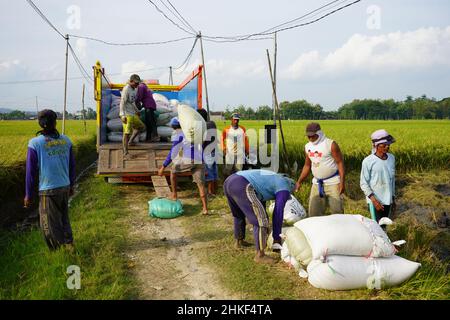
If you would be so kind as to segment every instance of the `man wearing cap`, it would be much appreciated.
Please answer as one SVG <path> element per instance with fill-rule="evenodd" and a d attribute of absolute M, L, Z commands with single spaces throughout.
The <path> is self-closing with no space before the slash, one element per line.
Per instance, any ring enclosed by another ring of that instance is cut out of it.
<path fill-rule="evenodd" d="M 180 123 L 177 117 L 171 119 L 170 125 L 174 130 L 171 140 L 172 140 L 172 146 L 166 159 L 158 171 L 158 175 L 162 176 L 166 167 L 167 167 L 173 162 L 171 169 L 170 177 L 172 190 L 172 200 L 177 200 L 177 174 L 191 171 L 193 180 L 197 184 L 198 188 L 203 210 L 203 215 L 208 215 L 207 202 L 205 186 L 205 172 L 202 153 L 203 154 L 202 145 L 193 144 L 186 139 L 181 127 Z"/>
<path fill-rule="evenodd" d="M 224 178 L 225 178 L 237 171 L 241 171 L 245 163 L 245 159 L 249 152 L 249 145 L 248 138 L 246 134 L 246 129 L 242 126 L 239 125 L 240 115 L 237 113 L 233 113 L 231 119 L 231 125 L 225 128 L 222 133 L 221 145 L 225 159 L 224 174 Z"/>
<path fill-rule="evenodd" d="M 69 198 L 74 193 L 75 175 L 75 162 L 71 140 L 67 136 L 59 134 L 56 128 L 57 114 L 52 110 L 46 109 L 39 112 L 38 117 L 38 122 L 42 129 L 36 133 L 39 135 L 29 141 L 26 164 L 26 173 L 24 207 L 29 208 L 33 199 L 34 188 L 37 181 L 39 185 L 39 206 L 40 226 L 42 230 L 49 249 L 54 250 L 63 246 L 73 251 L 73 239 L 72 230 L 69 217 L 69 208 L 68 204 Z"/>
<path fill-rule="evenodd" d="M 365 195 L 371 215 L 372 219 L 378 221 L 383 217 L 389 217 L 393 212 L 395 208 L 395 159 L 394 155 L 388 152 L 391 144 L 396 141 L 385 129 L 374 131 L 371 136 L 372 144 L 372 153 L 363 160 L 360 178 L 360 186 Z"/>
<path fill-rule="evenodd" d="M 136 98 L 136 89 L 141 81 L 139 76 L 137 74 L 133 74 L 130 78 L 129 82 L 123 89 L 121 94 L 120 109 L 119 115 L 122 121 L 123 125 L 123 151 L 124 157 L 128 157 L 128 146 L 134 144 L 134 140 L 140 132 L 145 131 L 145 127 L 144 123 L 140 119 L 139 114 L 140 114 L 135 102 Z"/>
<path fill-rule="evenodd" d="M 327 201 L 332 214 L 344 213 L 343 202 L 342 196 L 345 191 L 345 172 L 342 154 L 338 145 L 335 141 L 326 137 L 318 123 L 311 122 L 306 128 L 306 135 L 310 141 L 305 146 L 305 163 L 299 178 L 297 182 L 295 191 L 298 191 L 302 183 L 308 176 L 311 170 L 313 175 L 312 185 L 310 194 L 308 216 L 320 216 L 325 214 L 326 204 Z"/>

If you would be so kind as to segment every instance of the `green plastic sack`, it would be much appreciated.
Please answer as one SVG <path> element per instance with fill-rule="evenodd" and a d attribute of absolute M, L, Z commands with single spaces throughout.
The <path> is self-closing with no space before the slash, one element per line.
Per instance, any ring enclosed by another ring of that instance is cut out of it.
<path fill-rule="evenodd" d="M 167 219 L 175 218 L 183 214 L 183 209 L 182 204 L 180 200 L 171 200 L 164 198 L 156 198 L 148 202 L 149 206 L 149 216 L 154 217 L 160 218 Z"/>

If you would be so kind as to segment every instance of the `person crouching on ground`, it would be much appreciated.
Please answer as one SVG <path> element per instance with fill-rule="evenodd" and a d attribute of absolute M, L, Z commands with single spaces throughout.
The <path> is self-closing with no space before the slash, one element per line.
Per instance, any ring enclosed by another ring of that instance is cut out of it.
<path fill-rule="evenodd" d="M 172 147 L 167 157 L 158 172 L 158 176 L 162 176 L 165 169 L 167 167 L 173 162 L 170 175 L 172 194 L 171 200 L 177 200 L 177 174 L 191 171 L 193 180 L 197 184 L 202 204 L 204 216 L 208 214 L 205 186 L 205 173 L 202 155 L 202 149 L 201 145 L 191 144 L 185 137 L 181 128 L 178 118 L 174 117 L 170 122 L 170 126 L 176 131 L 172 135 Z"/>
<path fill-rule="evenodd" d="M 282 244 L 280 236 L 283 219 L 283 211 L 286 203 L 289 199 L 295 187 L 295 181 L 284 175 L 267 170 L 260 169 L 240 171 L 230 176 L 225 180 L 223 188 L 234 219 L 234 236 L 236 240 L 236 247 L 239 248 L 245 245 L 245 236 L 246 218 L 253 226 L 253 230 L 256 250 L 256 254 L 254 260 L 258 263 L 274 264 L 276 260 L 269 256 L 265 255 L 265 250 L 269 233 L 269 218 L 266 211 L 266 201 L 271 200 L 275 200 L 275 205 L 272 222 L 274 243 Z"/>
<path fill-rule="evenodd" d="M 39 188 L 39 204 L 40 226 L 43 232 L 48 247 L 53 250 L 63 245 L 67 246 L 69 249 L 73 249 L 73 238 L 68 211 L 68 201 L 73 192 L 75 177 L 75 163 L 72 148 L 72 143 L 68 137 L 64 135 L 60 135 L 56 128 L 57 115 L 54 111 L 46 109 L 38 113 L 38 122 L 42 129 L 38 132 L 39 136 L 29 140 L 26 164 L 26 194 L 24 200 L 24 207 L 29 209 L 33 196 L 33 192 L 36 179 L 38 176 Z"/>
<path fill-rule="evenodd" d="M 365 195 L 371 215 L 372 219 L 378 221 L 383 217 L 390 217 L 395 209 L 395 159 L 394 155 L 388 152 L 391 144 L 396 141 L 387 131 L 382 129 L 372 133 L 371 137 L 373 149 L 372 154 L 368 156 L 363 160 L 360 178 L 360 186 Z"/>
<path fill-rule="evenodd" d="M 139 116 L 140 114 L 135 102 L 136 98 L 136 89 L 141 81 L 139 75 L 133 74 L 130 78 L 129 82 L 123 89 L 121 95 L 120 107 L 120 111 L 119 115 L 123 124 L 123 154 L 125 158 L 129 158 L 128 150 L 128 146 L 134 145 L 134 140 L 138 134 L 146 130 L 144 123 L 141 121 Z"/>

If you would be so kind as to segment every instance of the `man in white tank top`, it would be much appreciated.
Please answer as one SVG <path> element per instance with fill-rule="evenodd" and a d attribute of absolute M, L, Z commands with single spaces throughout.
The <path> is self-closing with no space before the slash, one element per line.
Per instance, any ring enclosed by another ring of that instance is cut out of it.
<path fill-rule="evenodd" d="M 306 135 L 310 141 L 305 146 L 306 160 L 299 178 L 297 182 L 295 191 L 298 191 L 302 183 L 308 176 L 311 170 L 313 175 L 308 214 L 310 216 L 320 216 L 325 214 L 326 205 L 327 201 L 332 214 L 344 213 L 343 206 L 343 194 L 345 191 L 345 172 L 342 154 L 337 143 L 324 135 L 319 124 L 314 122 L 307 125 L 306 130 Z"/>

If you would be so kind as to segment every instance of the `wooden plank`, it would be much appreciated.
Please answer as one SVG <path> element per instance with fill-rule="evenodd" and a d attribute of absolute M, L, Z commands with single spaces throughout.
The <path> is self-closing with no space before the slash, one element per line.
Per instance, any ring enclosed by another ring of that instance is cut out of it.
<path fill-rule="evenodd" d="M 168 197 L 171 195 L 171 191 L 169 186 L 165 177 L 161 176 L 152 176 L 152 182 L 155 189 L 155 191 L 158 197 Z"/>

